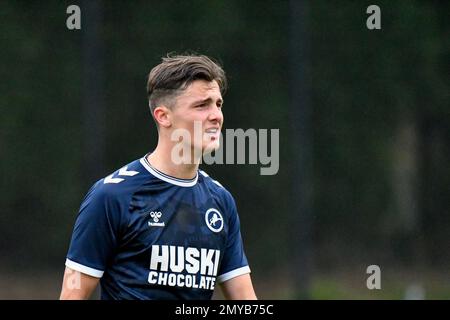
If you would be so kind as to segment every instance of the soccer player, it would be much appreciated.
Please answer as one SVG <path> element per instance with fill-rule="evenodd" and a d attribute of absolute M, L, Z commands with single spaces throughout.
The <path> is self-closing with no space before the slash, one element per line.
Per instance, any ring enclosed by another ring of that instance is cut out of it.
<path fill-rule="evenodd" d="M 223 101 L 222 96 L 226 88 L 226 78 L 223 69 L 208 57 L 201 55 L 181 55 L 164 57 L 161 63 L 152 69 L 148 77 L 147 88 L 150 109 L 158 130 L 158 144 L 154 151 L 134 161 L 95 183 L 84 198 L 76 220 L 66 260 L 66 264 L 60 299 L 88 299 L 100 281 L 102 299 L 211 299 L 215 287 L 219 284 L 226 299 L 256 299 L 241 236 L 239 218 L 233 197 L 223 186 L 198 168 L 201 156 L 218 148 L 223 119 L 222 108 Z"/>

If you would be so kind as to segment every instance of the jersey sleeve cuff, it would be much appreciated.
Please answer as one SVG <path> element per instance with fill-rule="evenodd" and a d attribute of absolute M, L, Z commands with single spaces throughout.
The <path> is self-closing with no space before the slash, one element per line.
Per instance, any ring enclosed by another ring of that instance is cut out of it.
<path fill-rule="evenodd" d="M 250 273 L 251 271 L 249 267 L 250 266 L 243 266 L 245 267 L 238 268 L 223 274 L 218 276 L 217 278 L 217 282 L 220 283 L 224 282 L 233 278 L 241 275 Z"/>
<path fill-rule="evenodd" d="M 66 259 L 65 265 L 71 269 L 78 271 L 84 274 L 98 278 L 102 277 L 104 273 L 104 271 L 85 266 L 85 265 L 80 264 L 69 259 Z"/>

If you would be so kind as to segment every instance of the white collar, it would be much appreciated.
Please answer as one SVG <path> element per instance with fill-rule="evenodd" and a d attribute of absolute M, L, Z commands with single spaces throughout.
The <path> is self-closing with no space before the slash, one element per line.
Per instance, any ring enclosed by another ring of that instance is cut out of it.
<path fill-rule="evenodd" d="M 151 166 L 147 159 L 147 155 L 140 159 L 140 163 L 154 176 L 164 181 L 178 186 L 185 187 L 190 187 L 194 186 L 197 182 L 198 178 L 198 171 L 196 172 L 196 176 L 192 179 L 180 179 L 166 174 L 162 172 Z"/>

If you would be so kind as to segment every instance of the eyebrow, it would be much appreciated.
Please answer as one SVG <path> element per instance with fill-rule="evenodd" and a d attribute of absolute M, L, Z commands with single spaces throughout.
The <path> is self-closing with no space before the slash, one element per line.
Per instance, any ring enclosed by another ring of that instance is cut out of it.
<path fill-rule="evenodd" d="M 211 98 L 205 98 L 207 99 L 198 100 L 193 102 L 191 105 L 195 105 L 205 103 L 209 103 L 213 101 L 213 99 Z M 218 102 L 222 104 L 223 104 L 223 99 L 220 98 L 216 101 Z"/>

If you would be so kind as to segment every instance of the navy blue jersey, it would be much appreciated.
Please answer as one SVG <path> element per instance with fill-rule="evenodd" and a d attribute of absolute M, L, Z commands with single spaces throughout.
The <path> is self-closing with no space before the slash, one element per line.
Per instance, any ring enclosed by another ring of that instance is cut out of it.
<path fill-rule="evenodd" d="M 101 299 L 211 299 L 215 285 L 235 277 L 250 272 L 241 237 L 239 219 L 234 200 L 230 193 L 200 169 L 193 180 L 174 178 L 154 169 L 144 157 L 133 162 L 94 184 L 87 194 L 81 206 L 75 225 L 65 265 L 70 268 L 101 279 Z"/>

